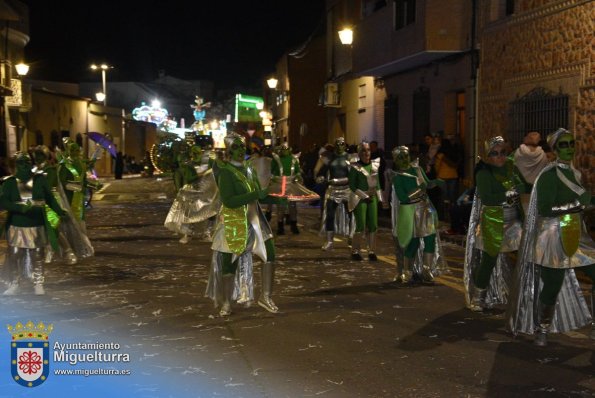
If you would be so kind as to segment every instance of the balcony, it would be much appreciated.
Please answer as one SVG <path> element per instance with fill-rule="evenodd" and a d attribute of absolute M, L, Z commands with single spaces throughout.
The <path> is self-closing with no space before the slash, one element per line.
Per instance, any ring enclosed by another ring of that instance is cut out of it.
<path fill-rule="evenodd" d="M 415 1 L 392 1 L 389 5 L 367 16 L 358 23 L 354 34 L 353 57 L 353 72 L 359 75 L 384 76 L 401 72 L 424 65 L 448 56 L 468 50 L 470 46 L 471 8 L 471 2 L 464 0 L 419 0 Z M 404 3 L 415 4 L 415 13 L 404 14 L 397 9 Z M 396 29 L 398 19 L 400 27 Z"/>

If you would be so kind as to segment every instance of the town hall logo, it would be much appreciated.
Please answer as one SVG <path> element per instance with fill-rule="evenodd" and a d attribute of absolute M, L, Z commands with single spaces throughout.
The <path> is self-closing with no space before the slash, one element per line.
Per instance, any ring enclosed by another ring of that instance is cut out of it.
<path fill-rule="evenodd" d="M 42 321 L 36 325 L 30 321 L 24 325 L 19 322 L 14 326 L 8 324 L 7 328 L 12 337 L 11 346 L 11 368 L 12 378 L 19 384 L 26 387 L 35 387 L 43 383 L 47 378 L 49 374 L 49 335 L 53 329 L 53 325 L 45 325 Z"/>

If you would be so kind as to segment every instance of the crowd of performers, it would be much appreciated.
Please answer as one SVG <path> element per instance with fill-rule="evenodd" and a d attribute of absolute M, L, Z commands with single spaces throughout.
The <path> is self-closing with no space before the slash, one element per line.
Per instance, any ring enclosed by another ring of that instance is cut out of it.
<path fill-rule="evenodd" d="M 86 194 L 89 189 L 99 189 L 99 184 L 88 177 L 93 167 L 93 161 L 84 160 L 79 144 L 65 138 L 63 151 L 58 151 L 55 160 L 49 149 L 42 145 L 35 147 L 29 152 L 16 152 L 15 157 L 15 173 L 2 179 L 0 197 L 0 207 L 6 211 L 6 220 L 2 230 L 7 242 L 7 250 L 1 278 L 8 286 L 2 295 L 15 295 L 31 287 L 35 295 L 45 295 L 44 282 L 44 265 L 53 261 L 61 261 L 73 265 L 83 259 L 94 255 L 94 250 L 87 236 L 85 219 L 86 205 Z"/>
<path fill-rule="evenodd" d="M 364 141 L 357 146 L 357 153 L 348 154 L 344 138 L 337 138 L 331 150 L 321 154 L 314 168 L 317 183 L 327 186 L 323 197 L 304 186 L 297 154 L 288 146 L 254 148 L 249 159 L 244 135 L 229 133 L 225 139 L 225 151 L 215 151 L 208 140 L 179 150 L 173 178 L 177 194 L 165 221 L 165 227 L 181 236 L 180 243 L 185 244 L 192 238 L 210 241 L 213 253 L 206 293 L 214 302 L 221 316 L 230 316 L 233 302 L 248 305 L 254 301 L 254 254 L 259 259 L 261 288 L 257 304 L 273 314 L 280 311 L 272 299 L 275 270 L 275 246 L 270 221 L 276 206 L 277 235 L 285 235 L 285 224 L 289 224 L 291 233 L 299 235 L 297 203 L 321 199 L 320 235 L 323 239 L 322 251 L 335 250 L 335 236 L 342 236 L 349 244 L 351 261 L 363 261 L 363 249 L 371 263 L 377 261 L 378 204 L 384 200 L 381 189 L 383 177 L 390 183 L 391 219 L 397 270 L 395 280 L 397 284 L 432 283 L 436 276 L 448 271 L 442 252 L 437 213 L 426 190 L 445 184 L 441 179 L 430 180 L 406 145 L 392 149 L 393 168 L 381 176 L 380 159 L 372 159 L 370 145 Z M 547 345 L 547 333 L 567 332 L 592 323 L 591 338 L 595 339 L 593 291 L 595 284 L 595 245 L 583 221 L 584 209 L 591 204 L 591 195 L 581 184 L 581 174 L 572 164 L 575 145 L 573 133 L 560 128 L 546 138 L 556 157 L 550 160 L 538 145 L 539 133 L 531 133 L 513 154 L 509 154 L 505 140 L 498 135 L 485 142 L 485 151 L 475 168 L 475 191 L 466 241 L 463 279 L 467 306 L 471 311 L 482 312 L 496 305 L 506 305 L 506 325 L 512 333 L 535 334 L 535 345 Z M 85 161 L 77 144 L 68 140 L 54 163 L 46 147 L 38 146 L 30 153 L 16 153 L 16 173 L 3 179 L 1 188 L 0 205 L 8 214 L 4 230 L 8 246 L 2 278 L 9 284 L 4 295 L 15 295 L 22 287 L 21 281 L 29 279 L 35 294 L 44 294 L 43 264 L 57 257 L 70 264 L 93 255 L 93 248 L 86 235 L 85 216 L 85 191 L 93 187 L 86 177 L 94 162 Z M 587 305 L 574 269 L 584 272 L 592 280 L 591 305 Z"/>
<path fill-rule="evenodd" d="M 583 296 L 574 269 L 580 269 L 595 282 L 595 247 L 582 219 L 585 207 L 591 203 L 590 193 L 581 186 L 581 174 L 573 167 L 574 137 L 569 131 L 561 129 L 548 136 L 548 142 L 556 156 L 553 161 L 533 142 L 535 137 L 528 136 L 519 149 L 510 155 L 503 137 L 494 137 L 485 142 L 485 152 L 475 167 L 475 192 L 466 242 L 464 277 L 467 307 L 479 313 L 498 305 L 506 305 L 507 326 L 514 333 L 535 334 L 535 344 L 546 345 L 548 332 L 563 332 L 582 327 L 592 322 L 593 317 Z M 226 139 L 226 152 L 218 157 L 209 146 L 180 155 L 179 192 L 166 221 L 167 227 L 183 236 L 181 242 L 186 242 L 191 235 L 212 240 L 213 255 L 207 291 L 223 317 L 231 314 L 232 302 L 250 304 L 254 294 L 253 253 L 261 260 L 261 293 L 257 303 L 272 313 L 279 311 L 272 298 L 275 266 L 275 247 L 270 222 L 274 206 L 277 211 L 277 235 L 285 234 L 284 224 L 289 224 L 292 234 L 299 234 L 297 202 L 317 199 L 317 195 L 303 185 L 297 155 L 285 144 L 274 149 L 266 147 L 247 158 L 244 136 L 231 133 Z M 441 179 L 430 180 L 406 146 L 398 146 L 392 150 L 393 166 L 383 177 L 379 173 L 379 159 L 372 159 L 369 143 L 362 142 L 355 153 L 348 153 L 344 138 L 338 138 L 330 151 L 322 152 L 314 169 L 317 183 L 327 186 L 321 202 L 320 234 L 323 239 L 322 251 L 335 250 L 337 235 L 349 241 L 351 261 L 363 261 L 362 250 L 371 262 L 379 260 L 376 253 L 379 203 L 385 200 L 380 189 L 380 178 L 390 182 L 391 217 L 397 268 L 395 283 L 432 283 L 435 277 L 448 271 L 442 251 L 437 213 L 426 190 L 445 184 Z M 590 337 L 595 338 L 595 325 Z"/>

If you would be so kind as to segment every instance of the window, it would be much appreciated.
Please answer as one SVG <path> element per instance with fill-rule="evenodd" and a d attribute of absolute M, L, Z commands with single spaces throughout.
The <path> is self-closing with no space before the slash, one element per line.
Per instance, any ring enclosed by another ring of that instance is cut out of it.
<path fill-rule="evenodd" d="M 60 137 L 57 131 L 53 130 L 50 135 L 50 142 L 51 148 L 49 149 L 55 150 L 55 148 L 63 148 L 63 146 L 61 142 Z"/>
<path fill-rule="evenodd" d="M 430 90 L 426 87 L 419 87 L 413 94 L 413 140 L 418 143 L 422 141 L 425 134 L 430 133 Z"/>
<path fill-rule="evenodd" d="M 394 0 L 395 22 L 395 29 L 398 30 L 402 28 L 415 22 L 416 6 L 416 0 Z"/>
<path fill-rule="evenodd" d="M 366 111 L 365 110 L 367 104 L 366 97 L 366 84 L 362 84 L 358 86 L 358 110 L 362 111 Z"/>
<path fill-rule="evenodd" d="M 514 0 L 504 0 L 506 1 L 505 8 L 505 15 L 508 16 L 513 14 L 514 12 Z"/>
<path fill-rule="evenodd" d="M 457 135 L 459 136 L 462 142 L 464 142 L 466 121 L 465 95 L 465 92 L 461 91 L 456 93 L 456 122 L 457 120 L 456 131 Z"/>
<path fill-rule="evenodd" d="M 42 145 L 44 144 L 43 135 L 41 131 L 37 130 L 35 133 L 36 141 L 36 145 Z"/>
<path fill-rule="evenodd" d="M 537 131 L 541 133 L 542 139 L 559 128 L 568 128 L 569 116 L 569 97 L 565 94 L 551 92 L 542 87 L 537 87 L 522 97 L 510 103 L 508 115 L 509 120 L 508 131 L 508 137 L 514 149 L 522 143 L 525 134 L 530 131 Z"/>
<path fill-rule="evenodd" d="M 362 17 L 364 18 L 383 8 L 387 6 L 387 0 L 362 0 L 361 7 L 362 13 Z"/>

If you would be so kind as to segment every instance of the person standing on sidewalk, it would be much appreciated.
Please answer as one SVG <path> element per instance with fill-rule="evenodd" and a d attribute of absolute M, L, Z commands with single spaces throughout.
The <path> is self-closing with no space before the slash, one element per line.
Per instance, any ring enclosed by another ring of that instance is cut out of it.
<path fill-rule="evenodd" d="M 417 279 L 426 282 L 432 282 L 435 275 L 443 272 L 445 268 L 438 237 L 438 222 L 437 213 L 427 195 L 427 187 L 442 184 L 440 180 L 429 180 L 425 173 L 417 164 L 411 162 L 409 148 L 405 146 L 399 146 L 393 149 L 392 154 L 396 170 L 389 173 L 392 189 L 392 222 L 397 254 L 397 274 L 396 281 L 405 284 Z M 415 264 L 416 257 L 422 259 L 422 264 Z"/>
<path fill-rule="evenodd" d="M 227 160 L 215 162 L 214 171 L 222 205 L 219 213 L 212 244 L 213 256 L 206 295 L 214 300 L 216 306 L 220 306 L 220 316 L 228 316 L 232 313 L 231 304 L 234 299 L 239 303 L 250 303 L 253 299 L 253 253 L 263 261 L 261 272 L 262 280 L 262 289 L 258 304 L 269 312 L 275 313 L 279 310 L 271 298 L 274 281 L 274 271 L 275 251 L 273 237 L 270 227 L 257 201 L 266 197 L 269 191 L 261 189 L 256 172 L 244 161 L 246 153 L 245 137 L 230 132 L 225 138 L 226 154 Z"/>
<path fill-rule="evenodd" d="M 591 194 L 581 185 L 581 174 L 572 164 L 575 151 L 575 140 L 571 132 L 564 129 L 560 129 L 548 136 L 548 143 L 556 152 L 558 159 L 545 167 L 536 179 L 529 203 L 525 226 L 525 236 L 519 252 L 519 258 L 510 309 L 507 315 L 509 329 L 514 333 L 520 332 L 535 335 L 534 345 L 547 346 L 547 333 L 561 333 L 580 328 L 591 322 L 590 338 L 595 340 L 595 323 L 583 296 L 582 290 L 576 278 L 575 270 L 580 270 L 591 279 L 591 309 L 593 313 L 593 295 L 595 291 L 595 245 L 583 223 L 584 208 L 591 203 Z"/>
<path fill-rule="evenodd" d="M 377 257 L 375 253 L 376 247 L 376 233 L 378 226 L 378 202 L 382 202 L 382 194 L 380 187 L 378 173 L 380 163 L 380 159 L 371 160 L 371 151 L 369 143 L 363 141 L 358 147 L 359 160 L 351 164 L 348 177 L 351 193 L 349 203 L 349 211 L 353 211 L 355 216 L 356 226 L 352 241 L 352 250 L 351 259 L 357 261 L 362 261 L 362 257 L 360 253 L 361 247 L 361 242 L 364 234 L 367 229 L 368 235 L 368 257 L 369 261 L 377 261 Z"/>
<path fill-rule="evenodd" d="M 506 143 L 500 135 L 485 141 L 485 162 L 481 162 L 475 170 L 476 190 L 467 236 L 464 269 L 464 279 L 468 309 L 479 313 L 493 304 L 506 303 L 510 280 L 510 273 L 515 260 L 509 254 L 517 251 L 520 244 L 522 232 L 520 194 L 524 192 L 524 185 L 520 179 L 512 162 L 507 156 Z"/>
<path fill-rule="evenodd" d="M 56 232 L 59 222 L 59 217 L 65 214 L 52 194 L 44 173 L 40 170 L 32 171 L 33 165 L 30 157 L 27 153 L 17 152 L 15 156 L 16 160 L 16 170 L 15 175 L 4 178 L 0 198 L 0 206 L 8 212 L 6 224 L 6 236 L 8 247 L 3 272 L 4 278 L 9 284 L 8 289 L 4 291 L 3 295 L 13 295 L 18 293 L 22 275 L 31 280 L 36 295 L 45 295 L 44 284 L 44 253 L 45 247 L 48 242 L 56 249 L 58 248 Z"/>

